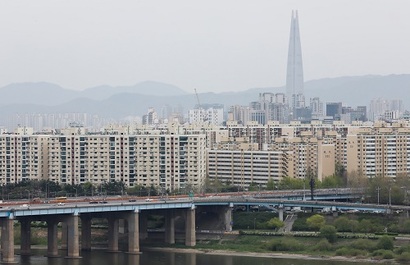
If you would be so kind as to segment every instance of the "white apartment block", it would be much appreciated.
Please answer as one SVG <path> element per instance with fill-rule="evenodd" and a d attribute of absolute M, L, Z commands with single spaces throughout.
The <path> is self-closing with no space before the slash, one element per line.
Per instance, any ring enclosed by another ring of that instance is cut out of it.
<path fill-rule="evenodd" d="M 171 191 L 190 187 L 195 188 L 201 187 L 205 180 L 206 174 L 206 143 L 204 134 L 190 135 L 103 135 L 99 134 L 79 135 L 33 135 L 29 136 L 13 135 L 0 135 L 0 180 L 1 184 L 17 182 L 27 179 L 47 179 L 62 184 L 79 184 L 89 182 L 96 184 L 112 181 L 122 181 L 128 186 L 140 185 L 147 186 L 153 186 Z"/>
<path fill-rule="evenodd" d="M 240 187 L 247 187 L 251 184 L 261 185 L 264 188 L 271 177 L 274 181 L 279 181 L 282 177 L 287 175 L 286 167 L 283 162 L 284 158 L 287 155 L 282 152 L 260 151 L 249 151 L 237 150 L 233 151 L 229 150 L 208 150 L 208 175 L 211 180 L 216 179 L 224 183 L 228 183 Z"/>
<path fill-rule="evenodd" d="M 265 185 L 270 177 L 277 181 L 284 177 L 307 178 L 311 172 L 316 178 L 322 179 L 334 173 L 336 164 L 345 166 L 348 173 L 357 172 L 366 177 L 382 176 L 394 178 L 399 175 L 410 174 L 410 123 L 362 122 L 346 125 L 339 121 L 332 124 L 322 124 L 319 120 L 306 125 L 296 121 L 286 125 L 271 121 L 266 125 L 261 125 L 255 122 L 244 125 L 230 120 L 225 127 L 191 125 L 187 126 L 172 124 L 166 128 L 112 128 L 101 134 L 88 134 L 79 127 L 60 131 L 66 134 L 23 135 L 31 130 L 19 131 L 20 134 L 0 134 L 0 184 L 17 182 L 27 179 L 47 179 L 60 183 L 78 184 L 89 182 L 96 184 L 112 181 L 122 181 L 129 187 L 137 185 L 152 186 L 171 191 L 181 189 L 202 189 L 207 177 L 246 187 L 251 183 Z"/>
<path fill-rule="evenodd" d="M 209 108 L 205 109 L 200 108 L 196 109 L 191 109 L 188 114 L 189 116 L 189 123 L 192 124 L 208 124 L 217 126 L 221 125 L 224 121 L 224 112 L 223 108 Z"/>
<path fill-rule="evenodd" d="M 395 177 L 401 175 L 408 175 L 410 172 L 410 128 L 380 128 L 377 130 L 363 130 L 347 136 L 347 158 L 348 156 L 347 168 L 348 172 L 356 172 L 361 175 L 369 177 L 374 177 L 378 176 L 385 177 Z"/>
<path fill-rule="evenodd" d="M 44 152 L 47 148 L 48 143 L 47 138 L 39 136 L 15 135 L 1 135 L 0 140 L 0 184 L 13 183 L 31 179 L 47 179 L 47 172 L 46 168 L 47 158 L 44 157 Z"/>

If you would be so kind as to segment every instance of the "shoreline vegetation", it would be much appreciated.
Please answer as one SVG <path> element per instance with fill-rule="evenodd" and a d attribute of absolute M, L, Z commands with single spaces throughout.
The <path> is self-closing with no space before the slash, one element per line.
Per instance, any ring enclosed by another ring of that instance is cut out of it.
<path fill-rule="evenodd" d="M 343 256 L 331 256 L 302 254 L 277 252 L 273 253 L 269 252 L 241 252 L 229 250 L 222 250 L 189 248 L 158 247 L 147 247 L 143 249 L 151 251 L 160 251 L 167 252 L 186 253 L 201 254 L 212 255 L 219 255 L 236 256 L 270 258 L 286 259 L 323 260 L 343 261 L 350 262 L 361 262 L 382 263 L 387 262 L 391 263 L 391 260 L 379 260 L 368 258 L 347 257 Z"/>
<path fill-rule="evenodd" d="M 259 231 L 261 234 L 257 235 L 258 231 L 252 231 L 248 234 L 243 232 L 238 233 L 228 234 L 228 239 L 198 241 L 196 247 L 188 247 L 182 244 L 178 244 L 173 246 L 167 245 L 156 246 L 152 245 L 144 246 L 142 251 L 146 250 L 153 251 L 162 251 L 182 253 L 193 253 L 211 255 L 218 255 L 243 256 L 286 259 L 311 260 L 322 260 L 371 263 L 404 263 L 408 264 L 410 260 L 407 254 L 409 249 L 410 237 L 403 237 L 396 242 L 394 251 L 390 246 L 395 237 L 389 236 L 372 237 L 372 239 L 354 238 L 339 238 L 337 243 L 330 244 L 326 239 L 319 237 L 307 237 L 294 236 L 291 232 L 285 235 L 265 236 L 263 231 Z M 270 248 L 271 245 L 282 246 L 283 250 Z"/>

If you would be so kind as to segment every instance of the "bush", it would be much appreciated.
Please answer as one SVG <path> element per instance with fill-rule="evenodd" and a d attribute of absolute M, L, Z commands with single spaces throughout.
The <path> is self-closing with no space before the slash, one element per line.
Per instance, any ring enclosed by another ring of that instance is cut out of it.
<path fill-rule="evenodd" d="M 393 251 L 389 250 L 381 249 L 379 249 L 375 251 L 372 254 L 373 257 L 381 258 L 382 259 L 392 259 L 394 258 L 394 254 Z"/>
<path fill-rule="evenodd" d="M 409 234 L 410 232 L 410 220 L 408 220 L 404 221 L 401 225 L 400 223 L 399 230 L 402 234 L 403 233 Z"/>
<path fill-rule="evenodd" d="M 331 243 L 335 242 L 337 238 L 337 234 L 336 229 L 334 226 L 328 225 L 324 225 L 324 226 L 320 228 L 320 235 L 325 238 Z"/>
<path fill-rule="evenodd" d="M 376 248 L 376 243 L 368 239 L 359 239 L 352 242 L 351 247 L 357 249 L 369 251 L 377 249 Z"/>
<path fill-rule="evenodd" d="M 315 245 L 312 248 L 313 251 L 329 251 L 333 250 L 332 244 L 325 238 L 324 238 Z"/>
<path fill-rule="evenodd" d="M 356 256 L 366 256 L 367 252 L 363 250 L 356 249 L 344 247 L 341 248 L 336 250 L 336 255 L 341 256 L 349 256 L 347 257 Z"/>
<path fill-rule="evenodd" d="M 396 258 L 397 261 L 404 262 L 410 262 L 410 252 L 404 252 L 402 253 L 398 256 Z"/>
<path fill-rule="evenodd" d="M 273 240 L 268 243 L 267 244 L 267 249 L 273 251 L 301 251 L 305 249 L 305 246 L 297 241 L 297 240 L 289 238 L 281 238 L 283 239 L 279 239 Z"/>
<path fill-rule="evenodd" d="M 402 246 L 396 249 L 395 252 L 397 254 L 401 254 L 405 252 L 409 252 L 410 254 L 410 245 L 404 245 L 406 246 Z"/>
<path fill-rule="evenodd" d="M 380 238 L 379 239 L 376 246 L 377 249 L 392 250 L 393 250 L 394 247 L 393 238 L 392 238 L 388 236 L 384 236 Z"/>

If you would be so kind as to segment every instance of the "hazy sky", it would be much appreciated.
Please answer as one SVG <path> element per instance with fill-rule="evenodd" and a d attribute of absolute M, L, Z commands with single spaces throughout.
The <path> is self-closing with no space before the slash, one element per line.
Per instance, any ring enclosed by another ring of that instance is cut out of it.
<path fill-rule="evenodd" d="M 187 0 L 24 0 L 0 0 L 0 86 L 18 82 L 44 81 L 56 83 L 69 89 L 83 89 L 103 84 L 114 85 L 130 85 L 143 81 L 152 80 L 174 84 L 189 92 L 196 88 L 199 92 L 212 91 L 216 92 L 242 90 L 255 87 L 280 86 L 285 84 L 287 52 L 292 9 L 297 9 L 299 13 L 305 80 L 351 75 L 410 73 L 410 0 L 281 0 L 205 0 L 201 1 Z"/>

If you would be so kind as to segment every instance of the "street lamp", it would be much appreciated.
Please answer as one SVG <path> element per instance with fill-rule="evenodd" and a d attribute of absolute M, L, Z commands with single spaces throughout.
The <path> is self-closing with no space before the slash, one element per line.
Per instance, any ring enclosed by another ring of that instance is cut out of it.
<path fill-rule="evenodd" d="M 305 192 L 305 184 L 306 176 L 304 176 L 303 181 L 303 201 L 306 201 Z"/>
<path fill-rule="evenodd" d="M 78 194 L 77 193 L 77 188 L 74 187 L 73 189 L 75 190 L 75 197 L 76 199 Z"/>
<path fill-rule="evenodd" d="M 391 207 L 391 187 L 389 187 L 389 204 Z"/>

